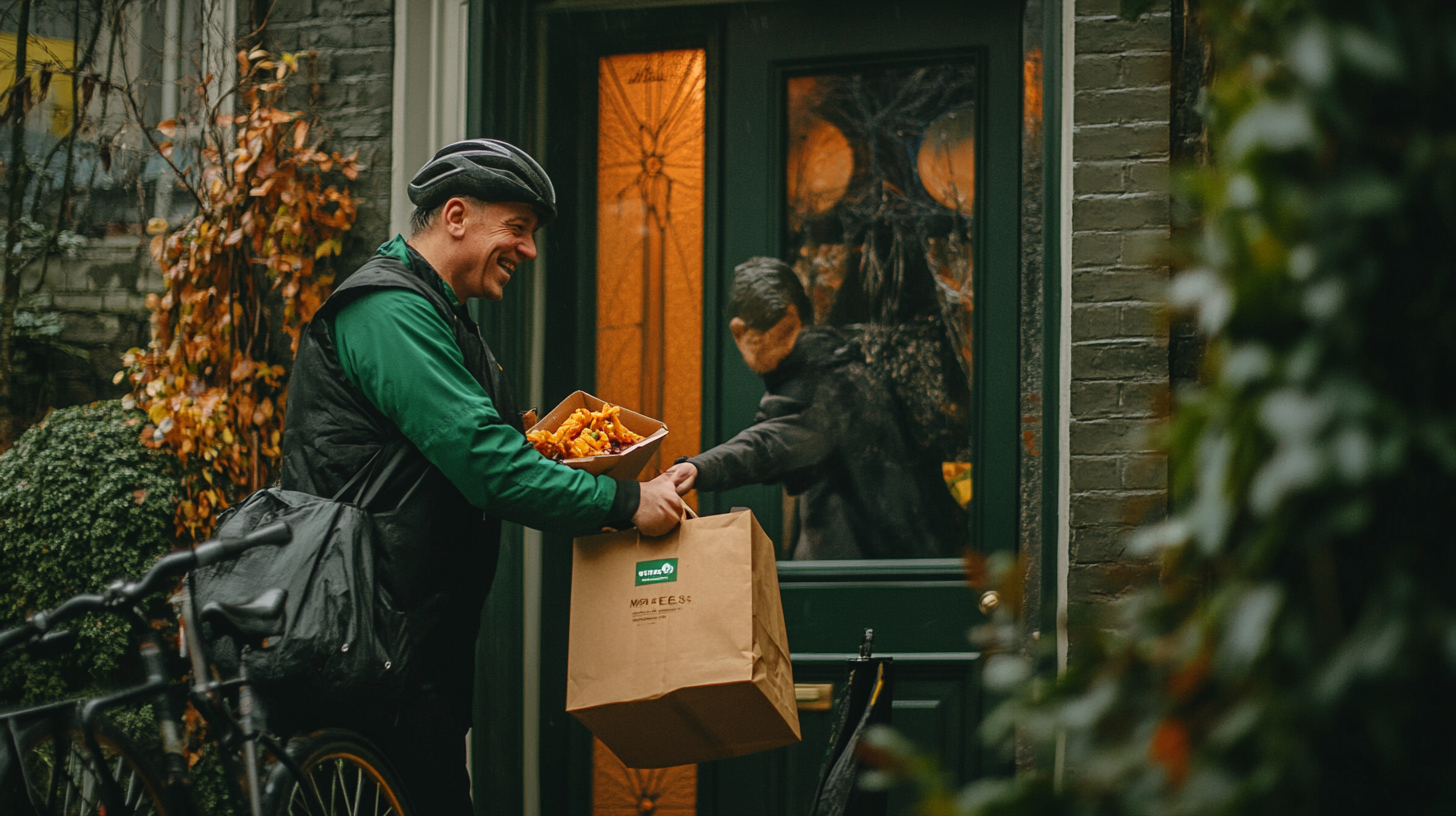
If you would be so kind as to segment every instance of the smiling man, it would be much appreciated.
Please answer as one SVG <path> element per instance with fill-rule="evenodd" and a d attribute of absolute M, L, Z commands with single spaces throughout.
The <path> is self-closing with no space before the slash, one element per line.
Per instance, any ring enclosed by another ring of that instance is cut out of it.
<path fill-rule="evenodd" d="M 345 725 L 372 737 L 399 770 L 420 814 L 466 816 L 472 813 L 463 739 L 470 724 L 475 642 L 483 603 L 495 570 L 502 520 L 572 535 L 633 524 L 652 536 L 666 533 L 678 523 L 683 506 L 666 476 L 643 484 L 590 475 L 543 458 L 523 436 L 522 419 L 503 373 L 465 307 L 470 298 L 501 300 L 518 265 L 537 256 L 533 234 L 557 215 L 554 189 L 542 168 L 528 154 L 502 141 L 478 139 L 448 145 L 427 162 L 408 187 L 414 210 L 410 240 L 397 236 L 343 283 L 317 312 L 300 344 L 287 402 L 283 487 L 360 503 L 375 514 L 378 576 L 397 608 L 408 610 L 444 603 L 439 619 L 422 637 L 407 669 L 407 692 L 401 700 L 320 700 L 306 688 L 275 701 L 275 710 L 293 726 Z"/>

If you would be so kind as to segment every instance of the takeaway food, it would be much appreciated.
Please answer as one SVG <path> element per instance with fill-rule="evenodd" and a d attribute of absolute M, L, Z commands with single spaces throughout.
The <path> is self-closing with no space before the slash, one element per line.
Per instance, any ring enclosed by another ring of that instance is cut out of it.
<path fill-rule="evenodd" d="M 577 408 L 555 431 L 534 430 L 527 433 L 527 437 L 541 454 L 557 461 L 618 453 L 645 438 L 625 427 L 620 418 L 621 407 L 604 403 L 600 409 L 593 411 L 586 408 Z"/>

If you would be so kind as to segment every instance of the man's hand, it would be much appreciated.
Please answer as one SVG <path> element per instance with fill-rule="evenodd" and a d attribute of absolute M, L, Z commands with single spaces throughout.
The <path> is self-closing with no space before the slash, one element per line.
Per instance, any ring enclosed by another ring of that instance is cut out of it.
<path fill-rule="evenodd" d="M 688 462 L 683 462 L 669 468 L 663 475 L 671 478 L 679 496 L 684 495 L 693 488 L 698 472 L 696 466 Z"/>
<path fill-rule="evenodd" d="M 630 521 L 644 534 L 650 536 L 661 536 L 673 530 L 679 523 L 683 515 L 683 505 L 672 479 L 667 472 L 652 480 L 641 484 L 639 508 Z"/>

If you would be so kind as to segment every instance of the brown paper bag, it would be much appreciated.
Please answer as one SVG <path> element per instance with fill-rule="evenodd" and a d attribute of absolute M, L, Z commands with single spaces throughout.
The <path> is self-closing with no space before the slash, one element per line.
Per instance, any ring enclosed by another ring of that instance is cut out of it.
<path fill-rule="evenodd" d="M 577 538 L 574 548 L 570 622 L 567 708 L 630 768 L 657 768 L 728 758 L 797 742 L 800 733 L 773 545 L 749 510 L 686 520 L 676 531 L 660 538 L 644 537 L 634 530 Z"/>

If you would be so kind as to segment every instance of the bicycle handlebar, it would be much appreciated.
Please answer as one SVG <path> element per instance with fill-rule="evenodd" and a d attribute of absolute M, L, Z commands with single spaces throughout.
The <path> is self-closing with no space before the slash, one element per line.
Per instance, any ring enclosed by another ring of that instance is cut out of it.
<path fill-rule="evenodd" d="M 292 540 L 292 532 L 286 522 L 276 522 L 238 538 L 216 539 L 205 542 L 194 549 L 175 552 L 162 556 L 139 582 L 116 581 L 101 594 L 82 594 L 67 600 L 52 610 L 35 613 L 22 625 L 0 633 L 0 653 L 52 631 L 60 623 L 88 612 L 107 611 L 123 607 L 160 589 L 165 582 L 196 568 L 208 566 L 239 555 L 249 549 L 259 546 L 284 544 Z"/>

